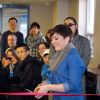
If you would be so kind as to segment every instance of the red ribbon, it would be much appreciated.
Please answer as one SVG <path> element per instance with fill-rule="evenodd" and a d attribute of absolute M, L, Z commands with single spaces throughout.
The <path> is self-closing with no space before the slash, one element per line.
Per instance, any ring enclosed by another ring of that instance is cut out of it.
<path fill-rule="evenodd" d="M 20 96 L 31 96 L 34 95 L 32 96 L 37 95 L 43 96 L 41 95 L 50 96 L 100 96 L 100 94 L 63 94 L 49 93 L 42 93 L 28 92 L 12 92 L 14 93 L 10 92 L 8 93 L 0 93 L 0 95 L 7 95 Z"/>

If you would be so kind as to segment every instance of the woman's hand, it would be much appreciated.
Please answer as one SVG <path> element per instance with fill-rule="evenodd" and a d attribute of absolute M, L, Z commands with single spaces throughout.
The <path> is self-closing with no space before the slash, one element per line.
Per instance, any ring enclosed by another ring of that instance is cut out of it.
<path fill-rule="evenodd" d="M 47 93 L 48 91 L 48 85 L 39 85 L 35 88 L 34 92 L 37 93 Z M 38 99 L 40 99 L 44 96 L 42 95 L 37 95 L 35 97 Z"/>
<path fill-rule="evenodd" d="M 34 91 L 34 92 L 38 92 L 40 86 L 44 85 L 48 85 L 47 84 L 45 81 L 41 81 L 43 82 L 37 86 Z"/>

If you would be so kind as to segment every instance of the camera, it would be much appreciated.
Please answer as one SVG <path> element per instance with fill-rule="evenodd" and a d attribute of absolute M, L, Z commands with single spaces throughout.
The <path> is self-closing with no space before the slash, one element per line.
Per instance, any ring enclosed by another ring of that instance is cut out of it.
<path fill-rule="evenodd" d="M 11 62 L 11 58 L 10 57 L 6 57 L 6 60 L 10 60 Z"/>

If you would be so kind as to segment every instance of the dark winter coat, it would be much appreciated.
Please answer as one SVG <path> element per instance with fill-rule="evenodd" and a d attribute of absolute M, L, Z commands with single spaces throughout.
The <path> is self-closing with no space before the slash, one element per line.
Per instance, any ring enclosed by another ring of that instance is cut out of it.
<path fill-rule="evenodd" d="M 10 92 L 24 92 L 28 91 L 25 89 L 28 89 L 34 91 L 35 87 L 40 83 L 41 83 L 42 79 L 41 81 L 41 63 L 35 58 L 29 56 L 22 62 L 21 63 L 19 66 L 18 65 L 14 71 L 14 75 L 13 79 L 14 78 L 11 84 L 10 88 Z M 34 98 L 34 96 L 10 96 L 9 99 L 12 100 L 36 100 L 38 99 Z M 17 82 L 16 80 L 17 78 Z"/>
<path fill-rule="evenodd" d="M 22 62 L 21 63 L 19 66 L 18 65 L 14 71 L 14 77 L 15 77 L 19 78 L 19 82 L 17 83 L 14 83 L 14 86 L 16 84 L 16 86 L 21 88 L 22 90 L 29 89 L 34 90 L 34 89 L 41 81 L 41 63 L 35 58 L 29 56 Z"/>

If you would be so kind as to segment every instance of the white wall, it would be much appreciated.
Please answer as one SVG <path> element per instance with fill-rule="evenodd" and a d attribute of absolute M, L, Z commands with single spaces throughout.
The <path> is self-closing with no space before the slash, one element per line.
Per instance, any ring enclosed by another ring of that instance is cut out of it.
<path fill-rule="evenodd" d="M 52 16 L 53 12 L 52 8 L 54 6 L 52 5 L 40 5 L 32 4 L 30 7 L 30 18 L 29 22 L 31 26 L 31 23 L 35 21 L 39 23 L 41 28 L 41 30 L 44 34 L 49 28 L 51 28 L 53 24 L 52 20 L 53 16 L 52 18 L 53 14 Z"/>
<path fill-rule="evenodd" d="M 57 1 L 50 5 L 45 6 L 47 5 L 42 5 L 32 4 L 30 8 L 30 26 L 31 24 L 31 23 L 35 21 L 39 23 L 40 23 L 41 27 L 41 31 L 44 33 L 46 33 L 46 31 L 50 28 L 51 28 L 57 24 L 62 24 L 65 18 L 69 16 L 69 1 L 71 0 L 57 0 Z"/>
<path fill-rule="evenodd" d="M 57 5 L 58 3 L 57 12 L 57 23 L 55 24 L 60 24 L 64 22 L 64 20 L 69 14 L 69 0 L 58 0 Z"/>
<path fill-rule="evenodd" d="M 53 25 L 60 24 L 62 24 L 64 20 L 69 14 L 69 0 L 57 0 L 57 2 L 55 2 L 53 9 Z"/>

